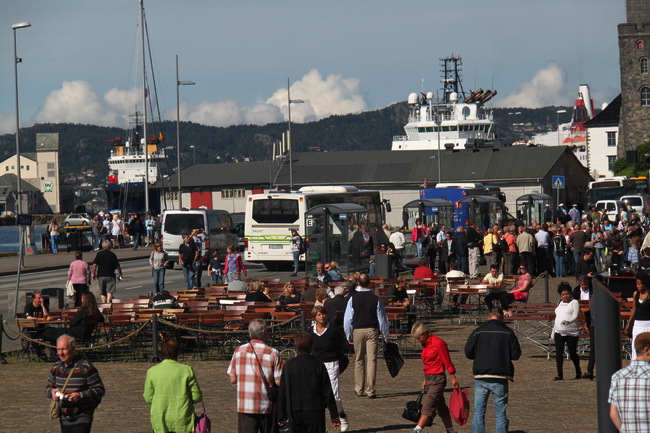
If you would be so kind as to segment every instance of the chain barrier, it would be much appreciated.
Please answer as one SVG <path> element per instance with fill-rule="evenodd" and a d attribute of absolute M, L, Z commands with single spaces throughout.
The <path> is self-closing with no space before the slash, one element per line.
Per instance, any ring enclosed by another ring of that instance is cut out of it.
<path fill-rule="evenodd" d="M 133 331 L 125 336 L 118 339 L 101 345 L 90 347 L 77 347 L 76 350 L 79 351 L 85 351 L 96 350 L 106 348 L 118 344 L 139 334 L 151 321 L 151 319 L 146 320 L 139 328 Z M 3 320 L 4 325 L 10 329 L 13 332 L 19 336 L 16 339 L 20 338 L 27 341 L 46 347 L 56 349 L 56 346 L 46 343 L 41 340 L 37 340 L 30 337 L 25 334 L 18 329 L 15 328 L 5 320 Z"/>
<path fill-rule="evenodd" d="M 171 327 L 188 331 L 214 335 L 218 334 L 222 334 L 226 335 L 231 334 L 248 334 L 248 329 L 232 330 L 212 330 L 200 329 L 186 326 L 175 323 L 162 318 L 157 318 L 158 322 Z M 271 329 L 278 327 L 284 326 L 298 319 L 300 316 L 296 316 L 284 322 L 274 324 L 266 328 Z"/>

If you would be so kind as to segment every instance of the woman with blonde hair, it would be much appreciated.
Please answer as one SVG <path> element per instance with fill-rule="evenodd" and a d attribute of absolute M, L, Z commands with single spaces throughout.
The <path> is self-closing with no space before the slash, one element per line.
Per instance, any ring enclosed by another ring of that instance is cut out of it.
<path fill-rule="evenodd" d="M 287 311 L 294 311 L 297 309 L 287 307 L 287 305 L 294 304 L 299 304 L 301 301 L 301 293 L 296 291 L 295 285 L 293 281 L 287 281 L 285 284 L 283 294 L 278 298 L 277 305 Z"/>
<path fill-rule="evenodd" d="M 413 325 L 411 334 L 422 346 L 421 358 L 424 365 L 424 378 L 422 385 L 424 396 L 422 403 L 421 416 L 413 432 L 418 433 L 437 415 L 439 415 L 448 433 L 454 433 L 450 412 L 443 395 L 447 382 L 445 370 L 449 372 L 453 388 L 460 386 L 455 374 L 456 370 L 451 360 L 446 342 L 435 336 L 425 324 L 419 321 Z"/>

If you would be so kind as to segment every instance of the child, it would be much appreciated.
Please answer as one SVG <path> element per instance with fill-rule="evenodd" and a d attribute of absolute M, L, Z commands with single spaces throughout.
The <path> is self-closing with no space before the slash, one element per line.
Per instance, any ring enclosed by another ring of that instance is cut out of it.
<path fill-rule="evenodd" d="M 243 260 L 241 256 L 237 251 L 237 247 L 233 245 L 228 247 L 228 254 L 226 255 L 224 272 L 226 275 L 229 282 L 233 281 L 233 274 L 236 272 L 240 272 L 247 276 L 247 271 L 244 265 Z"/>
<path fill-rule="evenodd" d="M 212 284 L 223 284 L 223 273 L 221 268 L 221 264 L 219 258 L 219 253 L 216 248 L 213 254 L 213 258 L 210 261 L 208 267 L 208 271 L 211 277 Z"/>

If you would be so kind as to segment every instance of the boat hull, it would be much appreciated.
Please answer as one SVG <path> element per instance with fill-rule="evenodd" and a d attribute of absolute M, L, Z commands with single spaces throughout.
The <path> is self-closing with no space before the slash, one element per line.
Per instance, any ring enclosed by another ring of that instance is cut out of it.
<path fill-rule="evenodd" d="M 156 214 L 160 214 L 160 202 L 159 191 L 155 189 L 149 188 L 149 203 L 150 209 L 145 209 L 146 204 L 144 182 L 130 183 L 124 184 L 110 183 L 106 185 L 107 209 L 120 209 L 127 213 L 137 212 L 142 213 L 149 211 Z"/>

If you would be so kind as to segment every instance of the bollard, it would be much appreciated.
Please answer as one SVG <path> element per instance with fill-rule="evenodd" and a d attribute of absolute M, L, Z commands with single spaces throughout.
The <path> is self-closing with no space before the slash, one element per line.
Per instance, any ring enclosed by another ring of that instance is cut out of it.
<path fill-rule="evenodd" d="M 2 348 L 2 343 L 4 331 L 3 316 L 4 315 L 0 314 L 0 363 L 3 364 L 7 364 L 7 362 L 3 355 Z"/>
<path fill-rule="evenodd" d="M 300 312 L 301 324 L 301 332 L 306 332 L 306 315 L 304 310 Z"/>
<path fill-rule="evenodd" d="M 545 272 L 545 279 L 544 277 L 545 285 L 545 303 L 549 304 L 549 272 Z"/>
<path fill-rule="evenodd" d="M 590 303 L 590 308 L 593 322 L 596 329 L 595 338 L 596 363 L 598 367 L 598 373 L 596 377 L 597 385 L 597 407 L 598 433 L 614 433 L 618 431 L 609 417 L 610 409 L 608 398 L 612 374 L 621 368 L 620 309 L 619 302 L 602 282 L 593 277 L 592 282 L 594 295 Z"/>
<path fill-rule="evenodd" d="M 159 362 L 160 360 L 158 352 L 158 334 L 157 313 L 152 316 L 151 329 L 152 327 L 152 355 L 149 360 L 149 362 Z"/>

